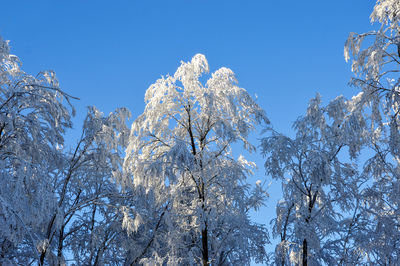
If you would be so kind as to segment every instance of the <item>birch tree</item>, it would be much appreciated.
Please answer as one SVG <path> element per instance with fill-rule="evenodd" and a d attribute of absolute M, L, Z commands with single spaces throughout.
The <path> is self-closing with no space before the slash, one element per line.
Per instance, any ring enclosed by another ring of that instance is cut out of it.
<path fill-rule="evenodd" d="M 48 247 L 41 252 L 40 263 L 44 263 L 46 258 L 49 263 L 61 265 L 65 263 L 65 254 L 73 254 L 73 260 L 80 265 L 101 265 L 105 263 L 121 264 L 123 251 L 123 247 L 117 242 L 121 234 L 125 234 L 122 228 L 122 212 L 118 209 L 124 204 L 127 195 L 120 190 L 118 183 L 121 178 L 121 166 L 123 159 L 123 152 L 129 132 L 125 120 L 130 117 L 130 112 L 124 108 L 119 109 L 105 117 L 96 107 L 89 107 L 83 126 L 81 136 L 72 152 L 65 152 L 64 165 L 54 178 L 54 189 L 57 200 L 57 211 L 53 213 L 49 219 L 45 233 L 48 240 Z"/>
<path fill-rule="evenodd" d="M 153 228 L 147 228 L 152 236 L 142 253 L 141 263 L 180 265 L 192 265 L 196 264 L 209 265 L 249 265 L 251 259 L 261 262 L 266 258 L 264 247 L 268 240 L 266 230 L 262 225 L 250 222 L 249 211 L 260 206 L 267 195 L 261 186 L 251 187 L 246 181 L 255 165 L 245 159 L 242 155 L 234 159 L 232 148 L 233 143 L 242 143 L 244 149 L 251 152 L 256 150 L 249 140 L 249 134 L 255 130 L 257 125 L 267 125 L 268 120 L 264 112 L 244 89 L 240 88 L 232 70 L 224 67 L 214 72 L 203 85 L 204 76 L 209 70 L 208 62 L 203 55 L 197 54 L 187 63 L 183 62 L 173 76 L 162 77 L 149 87 L 145 96 L 146 106 L 144 111 L 133 123 L 124 165 L 127 180 L 131 181 L 136 193 L 143 193 L 141 197 L 152 204 L 152 212 L 136 209 L 131 217 L 131 232 L 139 231 L 151 221 L 157 221 Z"/>
<path fill-rule="evenodd" d="M 275 132 L 270 136 L 262 140 L 263 153 L 266 157 L 265 167 L 267 173 L 282 183 L 283 198 L 279 201 L 276 208 L 277 216 L 272 222 L 274 236 L 280 238 L 280 242 L 277 246 L 274 255 L 275 259 L 274 263 L 278 265 L 323 265 L 356 264 L 360 262 L 359 257 L 353 247 L 353 235 L 356 230 L 354 226 L 359 213 L 358 205 L 360 187 L 364 181 L 357 171 L 357 167 L 352 161 L 359 152 L 359 143 L 363 141 L 363 125 L 361 120 L 354 114 L 347 118 L 353 105 L 342 97 L 338 97 L 326 107 L 321 107 L 321 99 L 318 94 L 309 104 L 306 115 L 297 119 L 293 126 L 296 133 L 295 137 L 291 138 Z"/>
<path fill-rule="evenodd" d="M 44 71 L 35 76 L 25 73 L 21 68 L 21 63 L 17 57 L 10 54 L 8 42 L 0 39 L 0 248 L 0 263 L 6 264 L 13 262 L 17 262 L 28 265 L 34 259 L 39 259 L 40 251 L 48 245 L 46 237 L 42 234 L 48 217 L 57 209 L 55 196 L 53 192 L 53 177 L 63 162 L 61 149 L 65 130 L 71 126 L 70 116 L 71 112 L 68 95 L 60 89 L 59 85 L 54 73 L 50 71 Z"/>
<path fill-rule="evenodd" d="M 365 118 L 368 122 L 369 138 L 363 145 L 371 155 L 364 165 L 364 173 L 371 178 L 370 185 L 364 190 L 364 209 L 365 229 L 359 238 L 359 242 L 370 263 L 378 265 L 394 265 L 399 264 L 400 256 L 400 204 L 399 189 L 400 185 L 399 164 L 400 157 L 399 110 L 400 98 L 399 89 L 400 79 L 399 75 L 400 55 L 400 0 L 378 0 L 371 15 L 371 23 L 375 23 L 376 29 L 369 32 L 360 34 L 354 33 L 350 34 L 345 46 L 345 60 L 352 60 L 352 69 L 356 76 L 350 82 L 362 91 L 354 99 L 358 109 L 363 111 Z"/>
<path fill-rule="evenodd" d="M 63 146 L 65 130 L 71 126 L 70 116 L 72 107 L 69 103 L 70 96 L 62 91 L 53 72 L 42 72 L 34 77 L 23 72 L 18 58 L 10 54 L 8 43 L 0 39 L 0 205 L 0 264 L 41 265 L 65 265 L 68 258 L 78 264 L 99 265 L 106 263 L 123 264 L 127 251 L 127 246 L 120 243 L 126 241 L 127 235 L 122 227 L 124 207 L 130 204 L 128 200 L 132 195 L 121 191 L 123 155 L 129 133 L 126 122 L 130 115 L 128 109 L 122 108 L 106 116 L 94 107 L 90 107 L 84 122 L 81 136 L 75 148 L 70 152 Z"/>

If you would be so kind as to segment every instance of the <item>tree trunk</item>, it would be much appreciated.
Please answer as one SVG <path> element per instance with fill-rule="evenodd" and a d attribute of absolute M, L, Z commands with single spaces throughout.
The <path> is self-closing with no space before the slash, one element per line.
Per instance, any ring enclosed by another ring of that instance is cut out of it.
<path fill-rule="evenodd" d="M 64 234 L 64 226 L 62 226 L 62 228 L 60 230 L 59 240 L 57 252 L 58 264 L 58 266 L 62 265 L 61 264 L 62 259 L 63 255 L 62 252 L 63 248 Z"/>
<path fill-rule="evenodd" d="M 303 241 L 303 251 L 302 262 L 302 266 L 307 266 L 308 264 L 307 260 L 308 254 L 307 241 L 305 238 Z"/>
<path fill-rule="evenodd" d="M 44 265 L 44 261 L 46 253 L 46 251 L 42 252 L 40 257 L 39 264 L 37 265 L 41 266 Z"/>
<path fill-rule="evenodd" d="M 209 265 L 208 242 L 208 233 L 207 224 L 206 222 L 205 227 L 202 231 L 202 242 L 203 262 L 203 266 L 209 266 L 210 264 Z"/>

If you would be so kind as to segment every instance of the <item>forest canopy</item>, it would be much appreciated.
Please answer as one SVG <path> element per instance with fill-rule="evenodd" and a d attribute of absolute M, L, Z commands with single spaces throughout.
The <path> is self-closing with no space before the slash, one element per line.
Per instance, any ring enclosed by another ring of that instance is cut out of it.
<path fill-rule="evenodd" d="M 340 95 L 324 105 L 320 94 L 309 100 L 307 109 L 292 125 L 292 136 L 275 130 L 261 104 L 244 89 L 231 69 L 222 67 L 211 73 L 207 58 L 202 54 L 196 54 L 187 62 L 182 62 L 173 75 L 163 76 L 149 86 L 144 96 L 145 107 L 129 125 L 132 114 L 127 108 L 119 108 L 105 116 L 96 106 L 89 106 L 75 144 L 66 146 L 66 130 L 74 130 L 72 120 L 78 95 L 71 95 L 61 87 L 54 71 L 42 71 L 34 75 L 25 72 L 18 57 L 12 54 L 9 42 L 0 38 L 0 265 L 249 265 L 253 262 L 269 265 L 400 265 L 400 80 L 398 68 L 400 64 L 400 0 L 377 0 L 370 18 L 375 28 L 365 33 L 350 33 L 344 48 L 344 60 L 350 63 L 354 74 L 349 83 L 359 92 L 350 99 Z M 268 188 L 263 181 L 249 182 L 257 166 L 248 158 L 250 154 L 262 158 L 266 175 L 263 180 L 279 182 L 282 196 L 274 208 L 275 218 L 256 223 L 250 214 L 269 202 Z M 261 139 L 255 140 L 251 134 L 261 134 Z"/>

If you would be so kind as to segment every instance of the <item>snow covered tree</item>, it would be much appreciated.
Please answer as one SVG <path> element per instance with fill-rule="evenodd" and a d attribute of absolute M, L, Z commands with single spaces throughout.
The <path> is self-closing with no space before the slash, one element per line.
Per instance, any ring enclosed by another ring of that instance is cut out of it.
<path fill-rule="evenodd" d="M 80 265 L 100 265 L 104 262 L 118 264 L 122 261 L 120 254 L 123 253 L 118 242 L 119 234 L 125 234 L 122 228 L 122 213 L 119 209 L 125 202 L 126 195 L 122 193 L 117 182 L 121 179 L 121 168 L 123 160 L 123 154 L 129 134 L 129 130 L 126 125 L 126 119 L 130 117 L 130 112 L 124 108 L 119 109 L 105 117 L 96 107 L 90 107 L 84 122 L 81 136 L 72 152 L 66 154 L 64 165 L 55 177 L 54 182 L 54 189 L 57 200 L 57 209 L 48 221 L 46 236 L 48 240 L 48 248 L 42 251 L 40 264 L 43 264 L 46 257 L 50 264 L 65 264 L 65 253 L 73 254 L 75 262 Z"/>
<path fill-rule="evenodd" d="M 209 71 L 208 63 L 203 55 L 197 53 L 188 64 L 183 62 L 174 75 L 163 77 L 149 87 L 145 96 L 146 106 L 144 112 L 133 123 L 124 165 L 127 180 L 131 180 L 135 192 L 151 209 L 135 208 L 125 224 L 126 228 L 132 232 L 148 232 L 149 238 L 146 245 L 138 252 L 140 260 L 132 258 L 131 263 L 137 262 L 154 264 L 185 265 L 201 264 L 206 265 L 248 265 L 252 259 L 263 261 L 266 257 L 264 246 L 268 240 L 265 228 L 250 221 L 249 214 L 250 209 L 259 207 L 267 195 L 261 186 L 251 187 L 246 181 L 254 166 L 241 155 L 236 159 L 232 156 L 232 145 L 237 142 L 241 142 L 247 151 L 254 151 L 255 147 L 248 141 L 249 134 L 260 124 L 268 124 L 268 120 L 264 112 L 243 88 L 238 87 L 234 74 L 230 69 L 222 67 L 218 70 L 203 84 L 203 74 Z"/>
<path fill-rule="evenodd" d="M 61 90 L 53 72 L 42 72 L 34 78 L 21 70 L 18 58 L 10 55 L 8 43 L 0 39 L 0 204 L 0 264 L 5 265 L 12 264 L 29 265 L 33 263 L 40 265 L 65 265 L 67 259 L 72 259 L 80 265 L 100 265 L 106 263 L 123 264 L 127 253 L 126 246 L 120 244 L 128 237 L 122 226 L 124 215 L 123 208 L 130 205 L 132 195 L 121 191 L 123 156 L 129 134 L 125 121 L 130 115 L 129 111 L 123 107 L 105 117 L 94 107 L 90 107 L 83 126 L 81 137 L 72 152 L 67 152 L 63 145 L 63 138 L 66 128 L 71 127 L 70 112 L 65 104 L 70 97 Z"/>
<path fill-rule="evenodd" d="M 266 157 L 265 167 L 268 174 L 282 182 L 283 199 L 279 201 L 276 209 L 277 217 L 273 221 L 273 231 L 274 237 L 280 237 L 280 242 L 275 249 L 275 265 L 337 265 L 342 263 L 355 265 L 358 261 L 359 257 L 350 246 L 352 240 L 353 228 L 358 212 L 358 202 L 360 186 L 364 181 L 357 172 L 357 167 L 351 160 L 359 151 L 359 143 L 363 141 L 363 134 L 355 134 L 353 132 L 362 133 L 363 125 L 358 113 L 349 114 L 353 107 L 351 102 L 345 101 L 343 97 L 338 97 L 326 107 L 321 107 L 321 99 L 318 94 L 309 104 L 306 115 L 298 119 L 294 124 L 296 134 L 293 139 L 275 132 L 270 136 L 262 140 L 263 153 Z M 349 157 L 346 159 L 344 150 L 348 150 Z"/>
<path fill-rule="evenodd" d="M 70 112 L 68 108 L 69 96 L 61 90 L 54 73 L 50 71 L 41 72 L 36 76 L 32 76 L 21 70 L 21 64 L 17 57 L 10 54 L 8 43 L 0 38 L 0 264 L 6 264 L 12 261 L 27 265 L 32 262 L 32 258 L 38 259 L 41 250 L 47 246 L 47 239 L 42 235 L 48 218 L 57 209 L 55 196 L 53 192 L 53 178 L 63 161 L 60 149 L 63 144 L 63 136 L 65 129 L 71 126 L 70 117 Z"/>
<path fill-rule="evenodd" d="M 399 75 L 400 55 L 400 0 L 378 0 L 371 15 L 371 23 L 378 23 L 377 29 L 363 34 L 351 33 L 345 45 L 345 57 L 348 61 L 352 56 L 352 69 L 357 76 L 352 79 L 352 84 L 360 88 L 361 92 L 354 99 L 358 112 L 362 111 L 367 122 L 369 137 L 363 144 L 368 153 L 372 155 L 366 162 L 364 168 L 364 174 L 372 178 L 364 192 L 364 209 L 363 213 L 365 228 L 358 241 L 369 262 L 378 265 L 396 265 L 400 263 L 400 189 L 400 145 L 400 115 L 400 79 Z"/>

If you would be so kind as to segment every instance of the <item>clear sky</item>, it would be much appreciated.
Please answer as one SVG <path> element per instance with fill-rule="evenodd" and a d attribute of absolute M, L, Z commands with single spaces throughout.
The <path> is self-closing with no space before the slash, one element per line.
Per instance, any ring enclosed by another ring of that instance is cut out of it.
<path fill-rule="evenodd" d="M 349 98 L 358 91 L 346 85 L 351 76 L 350 67 L 343 59 L 343 46 L 349 32 L 364 32 L 372 29 L 368 18 L 376 1 L 352 0 L 323 1 L 319 0 L 298 1 L 294 0 L 279 1 L 267 0 L 173 0 L 147 1 L 125 0 L 103 1 L 88 0 L 8 1 L 1 2 L 0 13 L 0 35 L 9 40 L 14 54 L 18 55 L 26 72 L 33 74 L 41 70 L 51 69 L 56 71 L 62 87 L 66 92 L 81 99 L 74 102 L 78 112 L 76 126 L 78 130 L 85 112 L 85 106 L 94 105 L 106 113 L 123 106 L 128 107 L 136 118 L 144 108 L 144 94 L 147 88 L 162 75 L 174 73 L 181 60 L 188 61 L 195 53 L 204 53 L 208 60 L 212 72 L 223 66 L 231 68 L 236 74 L 240 85 L 253 95 L 258 94 L 258 102 L 266 111 L 273 125 L 277 130 L 290 135 L 291 123 L 305 111 L 310 98 L 319 92 L 325 103 L 342 93 Z M 257 221 L 269 222 L 264 217 L 275 213 L 273 201 L 256 216 Z M 259 174 L 265 181 L 271 179 L 263 174 L 262 159 L 256 159 L 260 169 Z"/>

